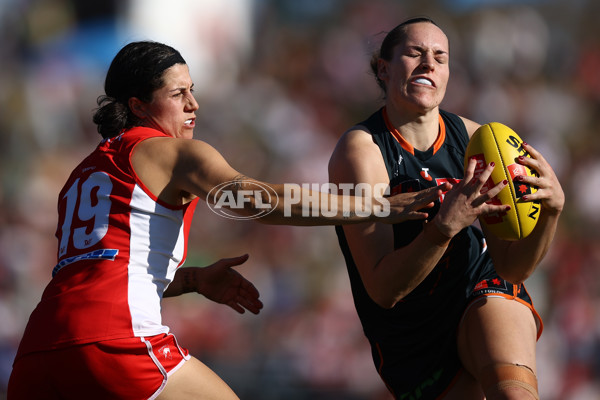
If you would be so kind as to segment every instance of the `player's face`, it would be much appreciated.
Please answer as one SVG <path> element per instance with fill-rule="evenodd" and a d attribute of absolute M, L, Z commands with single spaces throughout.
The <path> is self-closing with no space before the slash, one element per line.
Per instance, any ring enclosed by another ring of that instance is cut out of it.
<path fill-rule="evenodd" d="M 426 112 L 439 106 L 444 97 L 449 77 L 449 59 L 448 40 L 445 34 L 436 26 L 427 22 L 411 24 L 407 28 L 407 37 L 405 41 L 397 45 L 393 52 L 393 58 L 389 61 L 381 60 L 379 66 L 379 75 L 386 83 L 388 101 L 400 109 L 412 108 L 422 112 Z"/>
<path fill-rule="evenodd" d="M 196 120 L 195 113 L 199 106 L 193 95 L 193 83 L 191 79 L 187 65 L 183 64 L 176 64 L 166 70 L 163 75 L 164 85 L 153 93 L 153 98 L 151 102 L 144 105 L 145 111 L 144 126 L 155 128 L 171 136 L 178 138 L 192 138 Z"/>

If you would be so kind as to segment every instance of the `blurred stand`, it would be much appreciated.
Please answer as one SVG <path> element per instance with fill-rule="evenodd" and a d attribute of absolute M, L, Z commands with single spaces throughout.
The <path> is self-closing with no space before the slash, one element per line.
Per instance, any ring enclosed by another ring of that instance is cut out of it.
<path fill-rule="evenodd" d="M 590 400 L 600 398 L 600 138 L 600 23 L 600 3 L 594 0 L 483 1 L 453 0 L 345 0 L 180 0 L 176 1 L 142 0 L 91 2 L 80 0 L 5 0 L 0 3 L 1 60 L 0 85 L 0 394 L 4 391 L 14 354 L 28 317 L 48 280 L 55 256 L 56 197 L 69 172 L 101 140 L 90 119 L 109 64 L 116 51 L 129 41 L 147 39 L 165 42 L 181 50 L 190 67 L 200 107 L 195 135 L 218 148 L 236 168 L 265 181 L 327 183 L 327 161 L 342 130 L 368 116 L 382 101 L 367 63 L 386 32 L 407 17 L 424 14 L 433 17 L 450 36 L 451 80 L 443 107 L 481 123 L 496 121 L 508 124 L 547 157 L 561 180 L 568 201 L 553 248 L 527 285 L 546 326 L 537 348 L 541 398 L 548 400 Z M 390 398 L 376 373 L 352 301 L 345 266 L 332 228 L 288 228 L 225 220 L 200 205 L 190 239 L 189 265 L 208 264 L 219 258 L 250 253 L 251 259 L 240 270 L 258 286 L 266 306 L 259 316 L 240 316 L 197 296 L 190 295 L 164 301 L 164 318 L 184 346 L 214 369 L 245 399 L 299 399 L 386 400 Z"/>

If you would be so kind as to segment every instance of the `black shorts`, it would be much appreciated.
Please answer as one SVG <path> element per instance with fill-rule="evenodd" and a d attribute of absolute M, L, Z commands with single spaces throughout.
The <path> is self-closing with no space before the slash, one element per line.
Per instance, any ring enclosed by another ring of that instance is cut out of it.
<path fill-rule="evenodd" d="M 532 301 L 523 284 L 515 285 L 504 280 L 498 276 L 490 262 L 485 264 L 477 273 L 470 277 L 471 281 L 469 292 L 463 300 L 448 298 L 449 302 L 455 301 L 462 304 L 462 312 L 450 312 L 444 315 L 444 320 L 438 324 L 434 321 L 427 321 L 427 316 L 423 317 L 423 326 L 419 327 L 420 336 L 408 338 L 414 346 L 420 348 L 422 356 L 409 356 L 403 359 L 402 354 L 396 353 L 392 345 L 386 348 L 385 344 L 371 342 L 374 361 L 380 375 L 395 398 L 400 400 L 425 399 L 435 399 L 440 398 L 449 390 L 460 375 L 463 369 L 457 351 L 457 328 L 464 315 L 471 305 L 487 296 L 500 297 L 520 302 L 530 308 L 538 323 L 538 339 L 541 334 L 543 327 L 541 319 L 533 306 Z M 411 378 L 407 379 L 415 371 L 420 371 Z M 429 347 L 436 350 L 428 352 Z"/>

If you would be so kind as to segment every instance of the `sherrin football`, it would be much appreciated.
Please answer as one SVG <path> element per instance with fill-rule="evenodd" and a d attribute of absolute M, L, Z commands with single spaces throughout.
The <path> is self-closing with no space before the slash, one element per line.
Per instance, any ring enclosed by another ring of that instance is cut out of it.
<path fill-rule="evenodd" d="M 483 216 L 479 218 L 481 224 L 486 226 L 497 237 L 504 240 L 517 240 L 527 237 L 533 230 L 539 217 L 540 205 L 536 202 L 526 202 L 521 199 L 523 195 L 534 193 L 538 188 L 515 180 L 516 176 L 523 175 L 535 176 L 535 172 L 529 168 L 517 163 L 517 157 L 522 156 L 531 157 L 522 146 L 523 141 L 512 129 L 500 123 L 492 122 L 481 126 L 475 131 L 468 144 L 464 162 L 465 171 L 470 158 L 475 158 L 477 162 L 475 172 L 475 177 L 479 176 L 490 162 L 495 162 L 495 167 L 490 177 L 482 189 L 482 194 L 504 180 L 508 180 L 508 185 L 488 203 L 510 205 L 511 209 L 506 213 Z"/>

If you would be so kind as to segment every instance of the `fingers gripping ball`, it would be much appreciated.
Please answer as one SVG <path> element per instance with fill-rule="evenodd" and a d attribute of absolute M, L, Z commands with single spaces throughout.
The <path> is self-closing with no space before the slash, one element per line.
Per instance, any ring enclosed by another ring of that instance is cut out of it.
<path fill-rule="evenodd" d="M 477 162 L 475 173 L 475 177 L 481 174 L 488 164 L 493 161 L 496 165 L 491 175 L 481 191 L 486 191 L 505 179 L 510 183 L 495 197 L 488 202 L 495 204 L 511 205 L 511 209 L 507 213 L 482 216 L 479 221 L 499 238 L 506 240 L 519 240 L 529 235 L 535 227 L 539 216 L 540 206 L 537 202 L 529 202 L 523 201 L 522 196 L 536 192 L 537 188 L 528 184 L 514 180 L 518 176 L 536 176 L 534 171 L 527 167 L 516 162 L 519 156 L 531 157 L 523 148 L 521 138 L 510 128 L 500 123 L 493 122 L 481 126 L 473 135 L 468 145 L 465 157 L 465 170 L 470 158 L 475 158 Z"/>

